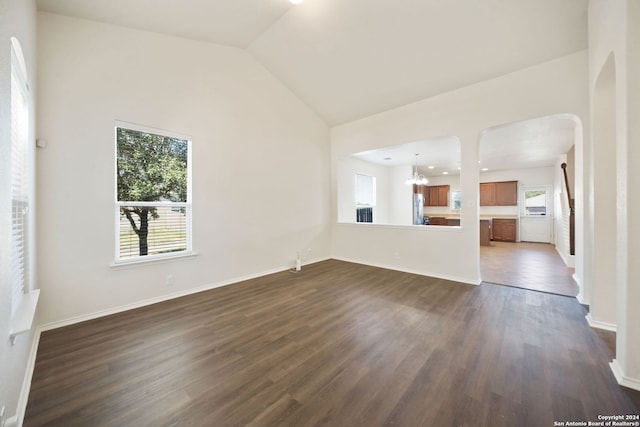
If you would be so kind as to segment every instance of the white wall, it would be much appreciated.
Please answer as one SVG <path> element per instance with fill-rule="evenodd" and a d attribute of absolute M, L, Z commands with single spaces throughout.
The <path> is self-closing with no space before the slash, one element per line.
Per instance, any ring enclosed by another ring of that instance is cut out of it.
<path fill-rule="evenodd" d="M 625 338 L 617 352 L 621 355 L 624 364 L 623 373 L 627 378 L 634 381 L 633 385 L 636 390 L 640 389 L 640 312 L 637 308 L 637 303 L 640 299 L 640 263 L 636 262 L 640 257 L 640 225 L 640 197 L 638 197 L 638 185 L 640 178 L 640 120 L 634 119 L 627 122 L 626 134 L 628 141 L 625 154 L 626 172 L 624 179 L 629 196 L 626 201 L 626 220 L 618 226 L 620 231 L 625 230 L 627 238 L 622 244 L 625 251 L 625 282 L 618 296 L 619 306 L 625 305 L 625 309 L 618 314 L 622 319 L 618 321 L 620 334 L 624 334 Z M 627 22 L 626 26 L 628 31 L 627 44 L 627 117 L 634 118 L 640 118 L 640 2 L 628 0 Z"/>
<path fill-rule="evenodd" d="M 621 384 L 640 390 L 640 312 L 637 308 L 637 303 L 640 299 L 640 246 L 637 237 L 640 233 L 640 200 L 635 196 L 640 177 L 640 123 L 635 118 L 640 117 L 640 19 L 640 3 L 634 0 L 612 2 L 604 0 L 591 0 L 589 7 L 589 81 L 592 123 L 602 122 L 601 109 L 598 93 L 603 89 L 598 87 L 598 79 L 610 60 L 614 60 L 615 130 L 609 133 L 615 135 L 615 144 L 610 141 L 605 141 L 610 150 L 615 150 L 615 170 L 610 172 L 615 176 L 615 212 L 616 230 L 615 234 L 616 272 L 615 287 L 616 357 L 611 366 L 616 377 Z M 585 190 L 588 200 L 585 209 L 587 215 L 586 222 L 589 229 L 598 232 L 599 223 L 594 216 L 598 203 L 604 203 L 593 181 L 589 181 L 589 187 Z M 605 285 L 597 282 L 593 271 L 587 271 L 586 284 L 591 306 L 610 306 L 608 298 L 598 299 L 597 295 L 603 295 L 595 288 Z M 595 139 L 586 139 L 585 157 L 590 168 L 597 164 L 596 145 L 606 143 Z M 593 238 L 588 234 L 587 247 L 593 244 Z M 594 263 L 594 254 L 590 252 L 588 262 Z M 584 176 L 593 176 L 593 170 L 586 170 Z"/>
<path fill-rule="evenodd" d="M 480 280 L 479 263 L 478 184 L 478 139 L 484 129 L 511 122 L 561 113 L 572 113 L 588 124 L 588 56 L 586 50 L 533 67 L 427 99 L 337 127 L 331 129 L 332 183 L 334 189 L 337 183 L 335 164 L 343 157 L 349 154 L 388 146 L 391 140 L 399 144 L 446 135 L 455 135 L 460 139 L 462 160 L 461 189 L 464 198 L 460 229 L 445 227 L 416 228 L 407 227 L 403 229 L 381 226 L 359 227 L 347 224 L 335 224 L 332 235 L 332 252 L 334 257 L 440 277 L 446 277 L 477 284 Z M 333 217 L 335 221 L 338 202 L 334 196 L 332 203 Z"/>
<path fill-rule="evenodd" d="M 411 166 L 398 166 L 390 168 L 389 175 L 390 180 L 389 189 L 390 210 L 389 223 L 401 225 L 413 224 L 413 190 L 412 186 L 408 186 L 405 182 L 408 177 L 412 175 L 412 170 Z"/>
<path fill-rule="evenodd" d="M 39 110 L 38 137 L 48 139 L 48 147 L 38 152 L 39 213 L 39 268 L 41 280 L 41 322 L 45 324 L 78 318 L 219 283 L 224 283 L 294 266 L 297 251 L 306 262 L 329 257 L 329 128 L 249 54 L 242 50 L 60 16 L 40 12 L 38 16 L 39 56 Z M 191 135 L 193 142 L 193 245 L 197 258 L 119 269 L 110 268 L 115 252 L 114 169 L 114 123 L 115 119 Z M 173 275 L 173 285 L 164 284 L 168 274 Z"/>
<path fill-rule="evenodd" d="M 29 140 L 33 142 L 30 146 L 32 161 L 35 143 L 33 138 L 35 125 L 35 95 L 37 86 L 35 81 L 36 71 L 36 8 L 34 0 L 0 0 L 0 183 L 0 406 L 6 406 L 6 417 L 15 417 L 18 406 L 18 399 L 25 375 L 27 363 L 34 338 L 34 333 L 18 336 L 15 345 L 9 343 L 9 334 L 11 318 L 11 194 L 10 190 L 11 176 L 11 160 L 10 115 L 11 105 L 10 81 L 11 71 L 10 38 L 15 37 L 19 40 L 25 57 L 27 75 L 30 85 L 30 131 Z M 37 284 L 37 279 L 32 271 L 32 281 Z"/>

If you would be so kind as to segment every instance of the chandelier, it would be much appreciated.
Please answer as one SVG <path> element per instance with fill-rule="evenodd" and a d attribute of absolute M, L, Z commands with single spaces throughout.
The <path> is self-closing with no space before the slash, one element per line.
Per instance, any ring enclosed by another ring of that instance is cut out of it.
<path fill-rule="evenodd" d="M 423 175 L 418 173 L 418 159 L 419 153 L 415 153 L 415 164 L 414 168 L 413 175 L 404 182 L 408 185 L 418 185 L 423 186 L 427 184 L 428 183 L 428 179 Z"/>

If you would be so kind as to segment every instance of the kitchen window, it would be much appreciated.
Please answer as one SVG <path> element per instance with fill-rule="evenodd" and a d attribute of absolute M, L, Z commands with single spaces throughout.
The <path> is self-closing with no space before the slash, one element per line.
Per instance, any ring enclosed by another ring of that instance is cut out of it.
<path fill-rule="evenodd" d="M 547 215 L 547 192 L 545 188 L 537 188 L 533 189 L 529 189 L 524 191 L 524 216 L 543 216 Z"/>
<path fill-rule="evenodd" d="M 116 202 L 115 206 L 117 243 L 116 248 L 116 262 L 148 260 L 190 254 L 192 250 L 191 197 L 191 142 L 188 136 L 122 122 L 116 122 Z"/>
<path fill-rule="evenodd" d="M 461 209 L 461 191 L 452 191 L 451 194 L 451 203 L 452 211 L 459 212 Z"/>
<path fill-rule="evenodd" d="M 356 198 L 356 222 L 363 223 L 373 223 L 374 219 L 376 195 L 376 178 L 372 176 L 361 174 L 355 174 L 356 181 L 355 190 Z"/>

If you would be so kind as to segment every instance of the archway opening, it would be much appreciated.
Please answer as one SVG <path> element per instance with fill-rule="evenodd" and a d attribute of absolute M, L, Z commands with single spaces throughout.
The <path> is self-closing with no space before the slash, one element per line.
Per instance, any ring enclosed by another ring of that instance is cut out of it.
<path fill-rule="evenodd" d="M 616 94 L 615 59 L 612 53 L 605 63 L 596 81 L 594 92 L 593 113 L 593 145 L 592 149 L 593 167 L 592 221 L 593 227 L 592 280 L 590 294 L 590 312 L 588 318 L 591 324 L 600 328 L 615 330 L 616 318 L 616 290 L 617 274 L 616 270 L 617 250 L 617 221 L 616 208 L 617 204 L 616 121 Z"/>
<path fill-rule="evenodd" d="M 581 199 L 582 191 L 575 190 L 583 184 L 575 175 L 577 161 L 581 162 L 582 156 L 576 156 L 576 146 L 582 153 L 582 127 L 579 117 L 564 113 L 506 124 L 483 131 L 479 143 L 480 177 L 480 204 L 479 211 L 482 237 L 482 222 L 489 222 L 489 240 L 484 244 L 481 236 L 480 267 L 482 280 L 497 283 L 570 296 L 578 296 L 580 289 L 574 278 L 575 260 L 570 250 L 572 237 L 570 231 L 570 194 Z M 496 199 L 495 203 L 487 202 L 483 187 L 491 188 L 495 184 L 496 189 L 509 183 L 515 183 L 511 203 L 505 203 Z M 571 165 L 567 187 L 561 167 L 563 163 Z M 502 230 L 508 221 L 513 231 L 508 238 Z M 583 249 L 576 246 L 576 253 L 581 254 Z"/>

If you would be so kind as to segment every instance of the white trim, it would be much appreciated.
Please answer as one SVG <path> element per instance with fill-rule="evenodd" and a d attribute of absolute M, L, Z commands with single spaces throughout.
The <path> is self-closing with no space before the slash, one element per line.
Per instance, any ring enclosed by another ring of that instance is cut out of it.
<path fill-rule="evenodd" d="M 168 137 L 183 140 L 191 141 L 192 139 L 190 135 L 164 129 L 141 125 L 135 123 L 118 120 L 116 118 L 115 123 L 115 129 L 120 128 L 134 130 L 155 135 L 168 136 Z"/>
<path fill-rule="evenodd" d="M 168 201 L 146 202 L 124 201 L 116 201 L 116 205 L 121 206 L 139 206 L 146 207 L 144 206 L 153 207 L 190 207 L 192 203 L 186 202 L 172 202 Z"/>
<path fill-rule="evenodd" d="M 40 325 L 41 331 L 46 331 L 78 323 L 103 317 L 146 306 L 205 291 L 229 285 L 236 283 L 290 270 L 292 266 L 287 266 L 225 280 L 160 296 L 116 307 L 77 316 L 62 320 Z M 306 265 L 323 261 L 331 258 L 322 258 L 304 264 Z"/>
<path fill-rule="evenodd" d="M 208 290 L 233 284 L 235 283 L 289 270 L 292 267 L 282 267 L 255 274 L 248 275 L 195 288 L 122 306 L 85 315 L 78 316 L 61 321 L 40 325 L 35 328 L 30 352 L 27 360 L 27 364 L 23 381 L 19 397 L 15 416 L 7 419 L 2 427 L 17 427 L 22 426 L 28 401 L 41 333 L 50 330 L 106 316 L 176 298 L 201 292 Z M 306 265 L 328 260 L 331 258 L 327 257 L 314 260 L 304 264 Z"/>
<path fill-rule="evenodd" d="M 167 254 L 149 255 L 143 257 L 139 257 L 121 260 L 116 260 L 108 266 L 113 269 L 120 269 L 152 264 L 163 263 L 185 259 L 194 258 L 198 256 L 198 252 L 183 251 L 185 252 L 179 252 Z"/>
<path fill-rule="evenodd" d="M 554 244 L 556 251 L 563 261 L 565 265 L 569 268 L 574 268 L 575 270 L 575 255 L 571 255 L 567 253 L 563 253 L 559 248 L 557 244 Z"/>
<path fill-rule="evenodd" d="M 617 328 L 615 324 L 612 324 L 604 322 L 597 321 L 592 318 L 590 313 L 585 316 L 585 317 L 590 327 L 600 329 L 616 332 Z"/>
<path fill-rule="evenodd" d="M 580 291 L 578 295 L 576 295 L 576 298 L 581 305 L 585 305 L 587 306 L 589 305 L 587 301 L 584 298 L 584 296 L 581 291 Z"/>
<path fill-rule="evenodd" d="M 610 367 L 619 385 L 640 391 L 640 379 L 636 379 L 629 377 L 625 376 L 621 366 L 618 362 L 617 359 L 613 359 L 610 363 Z"/>
<path fill-rule="evenodd" d="M 574 271 L 574 275 L 573 273 L 572 277 L 577 284 L 581 287 L 582 287 L 581 282 L 580 284 L 579 276 Z"/>
<path fill-rule="evenodd" d="M 365 265 L 413 274 L 441 279 L 473 285 L 479 285 L 482 281 L 480 278 L 475 281 L 460 277 L 455 276 L 438 274 L 430 272 L 426 273 L 421 271 L 413 270 L 385 264 L 368 262 L 352 259 L 345 257 L 331 257 L 334 259 L 342 261 Z M 439 226 L 433 226 L 436 227 L 447 228 Z"/>
<path fill-rule="evenodd" d="M 589 306 L 589 301 L 584 292 L 584 289 L 579 277 L 577 273 L 574 273 L 572 276 L 573 280 L 575 281 L 579 288 L 579 292 L 576 298 L 580 304 Z"/>
<path fill-rule="evenodd" d="M 414 225 L 416 224 L 404 225 L 385 224 L 377 223 L 368 223 L 346 222 L 337 222 L 336 226 L 342 227 L 345 226 L 366 227 L 370 227 L 392 229 L 405 230 L 409 229 L 420 230 L 427 230 L 441 232 L 461 232 L 465 229 L 462 225 L 458 226 L 447 226 L 425 225 Z M 381 268 L 387 268 L 386 266 Z"/>
<path fill-rule="evenodd" d="M 193 146 L 192 141 L 192 137 L 189 135 L 167 130 L 145 126 L 119 120 L 115 120 L 114 133 L 115 156 L 114 181 L 115 215 L 115 265 L 123 262 L 127 262 L 128 258 L 122 259 L 120 252 L 120 233 L 121 207 L 126 206 L 185 207 L 186 223 L 186 254 L 190 254 L 193 250 L 192 217 L 193 204 L 192 195 L 192 150 Z M 130 201 L 119 200 L 118 195 L 118 129 L 130 130 L 187 141 L 187 193 L 185 202 L 155 201 L 150 202 Z"/>
<path fill-rule="evenodd" d="M 30 352 L 28 358 L 22 385 L 18 399 L 16 414 L 12 417 L 6 420 L 4 427 L 22 426 L 23 424 L 25 414 L 33 375 L 42 328 L 38 326 L 34 331 Z"/>
<path fill-rule="evenodd" d="M 40 293 L 39 289 L 24 293 L 15 314 L 11 320 L 9 338 L 13 346 L 17 335 L 31 331 Z"/>

